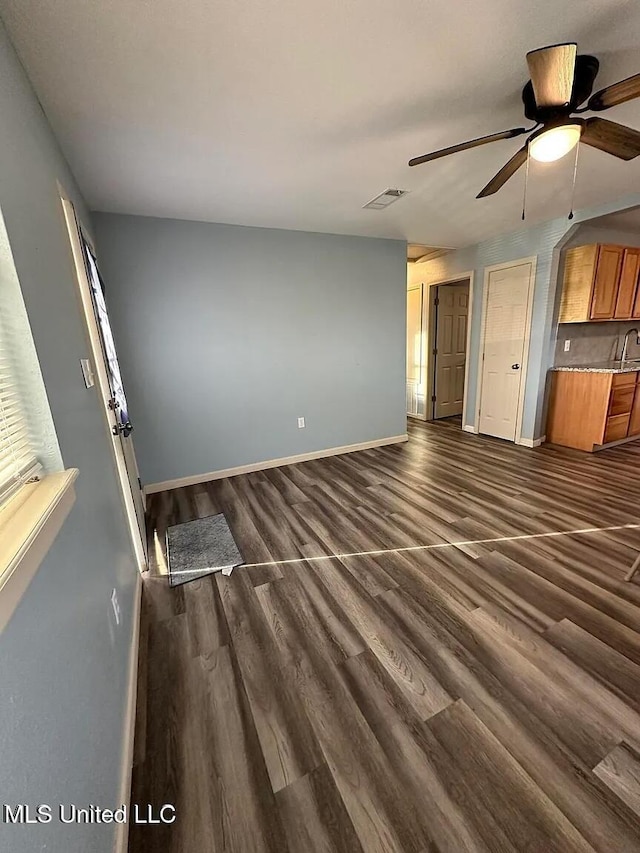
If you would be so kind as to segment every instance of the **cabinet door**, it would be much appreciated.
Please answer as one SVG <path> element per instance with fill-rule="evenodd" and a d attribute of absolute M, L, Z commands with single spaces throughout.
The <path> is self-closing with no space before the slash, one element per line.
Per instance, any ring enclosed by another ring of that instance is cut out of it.
<path fill-rule="evenodd" d="M 636 291 L 634 304 L 632 314 L 633 319 L 640 319 L 640 271 L 639 269 L 638 285 Z"/>
<path fill-rule="evenodd" d="M 635 385 L 629 385 L 631 386 L 614 389 L 611 394 L 608 415 L 613 416 L 631 413 L 634 401 Z"/>
<path fill-rule="evenodd" d="M 640 434 L 640 384 L 636 386 L 635 396 L 628 430 L 628 435 L 636 435 Z"/>
<path fill-rule="evenodd" d="M 568 249 L 564 254 L 564 261 L 563 286 L 558 323 L 584 322 L 589 320 L 591 301 L 592 288 L 598 252 L 598 244 L 591 244 Z"/>
<path fill-rule="evenodd" d="M 628 319 L 634 316 L 634 307 L 640 270 L 640 249 L 636 248 L 626 248 L 624 252 L 619 286 L 614 315 L 615 319 Z"/>
<path fill-rule="evenodd" d="M 600 245 L 591 305 L 590 319 L 595 320 L 613 319 L 620 280 L 624 248 L 620 246 Z"/>

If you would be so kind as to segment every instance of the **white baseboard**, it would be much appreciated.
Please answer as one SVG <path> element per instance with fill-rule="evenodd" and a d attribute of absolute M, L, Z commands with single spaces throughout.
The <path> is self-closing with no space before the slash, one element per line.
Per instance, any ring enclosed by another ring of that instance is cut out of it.
<path fill-rule="evenodd" d="M 146 494 L 150 494 L 163 491 L 197 484 L 214 480 L 226 478 L 292 464 L 388 445 L 404 442 L 408 441 L 408 434 L 405 434 L 354 444 L 264 461 L 236 467 L 145 485 L 144 490 Z"/>
<path fill-rule="evenodd" d="M 536 439 L 521 438 L 517 443 L 518 444 L 525 447 L 534 448 L 539 446 L 546 442 L 546 436 L 543 436 Z"/>
<path fill-rule="evenodd" d="M 142 588 L 142 579 L 138 571 L 137 575 L 134 604 L 132 634 L 129 654 L 127 686 L 127 701 L 123 731 L 123 739 L 121 775 L 118 799 L 116 807 L 124 805 L 129 809 L 134 753 L 134 744 L 137 698 L 138 670 L 138 657 L 140 637 L 140 627 Z M 129 822 L 122 824 L 117 824 L 114 840 L 114 853 L 127 853 L 128 846 Z"/>
<path fill-rule="evenodd" d="M 467 424 L 463 424 L 462 429 L 463 431 L 475 434 L 479 433 L 478 432 L 478 431 L 475 427 L 475 426 Z"/>

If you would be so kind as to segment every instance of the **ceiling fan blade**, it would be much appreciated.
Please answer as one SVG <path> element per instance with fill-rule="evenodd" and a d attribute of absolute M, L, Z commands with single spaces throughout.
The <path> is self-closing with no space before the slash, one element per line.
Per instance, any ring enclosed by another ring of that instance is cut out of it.
<path fill-rule="evenodd" d="M 527 145 L 525 145 L 515 154 L 489 182 L 475 198 L 483 198 L 497 192 L 527 160 Z"/>
<path fill-rule="evenodd" d="M 570 103 L 575 73 L 577 47 L 576 43 L 570 43 L 551 46 L 529 52 L 526 56 L 537 106 L 543 108 L 560 107 Z"/>
<path fill-rule="evenodd" d="M 442 149 L 411 159 L 407 165 L 414 166 L 440 158 L 445 156 L 476 147 L 492 142 L 510 138 L 521 135 L 529 131 L 524 128 L 515 128 L 508 130 L 488 135 Z"/>
<path fill-rule="evenodd" d="M 640 74 L 636 74 L 619 82 L 605 88 L 592 95 L 588 103 L 588 110 L 601 111 L 630 100 L 640 97 Z"/>
<path fill-rule="evenodd" d="M 640 155 L 640 132 L 621 124 L 597 117 L 593 117 L 586 120 L 581 137 L 581 142 L 624 160 L 630 160 Z"/>

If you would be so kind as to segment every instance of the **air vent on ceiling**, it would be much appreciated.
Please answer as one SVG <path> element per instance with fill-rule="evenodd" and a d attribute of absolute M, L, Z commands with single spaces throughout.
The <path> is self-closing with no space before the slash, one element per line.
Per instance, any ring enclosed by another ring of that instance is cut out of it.
<path fill-rule="evenodd" d="M 394 189 L 389 188 L 371 200 L 363 206 L 363 209 L 374 209 L 376 210 L 385 208 L 405 195 L 410 191 L 406 190 Z"/>

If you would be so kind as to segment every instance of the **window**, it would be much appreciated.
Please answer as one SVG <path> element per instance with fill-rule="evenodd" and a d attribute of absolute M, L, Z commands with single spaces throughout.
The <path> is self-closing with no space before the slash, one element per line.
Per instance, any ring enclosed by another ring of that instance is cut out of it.
<path fill-rule="evenodd" d="M 12 496 L 21 485 L 38 477 L 42 469 L 37 459 L 28 424 L 24 399 L 25 391 L 20 380 L 20 373 L 15 356 L 18 347 L 15 338 L 17 331 L 12 325 L 8 313 L 4 310 L 0 315 L 0 505 Z"/>
<path fill-rule="evenodd" d="M 2 215 L 0 210 L 0 633 L 10 619 L 75 501 L 74 482 L 78 473 L 77 469 L 64 469 L 63 463 L 28 316 Z"/>

